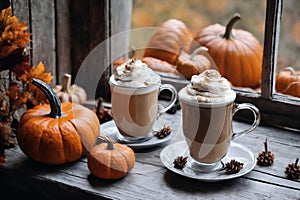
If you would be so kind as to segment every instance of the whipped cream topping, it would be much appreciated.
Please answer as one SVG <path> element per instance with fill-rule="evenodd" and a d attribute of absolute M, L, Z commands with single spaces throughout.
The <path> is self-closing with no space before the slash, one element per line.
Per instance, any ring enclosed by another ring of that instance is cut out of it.
<path fill-rule="evenodd" d="M 114 73 L 110 79 L 111 82 L 115 85 L 130 87 L 147 87 L 147 86 L 160 83 L 161 79 L 159 75 L 154 72 L 151 68 L 149 68 L 147 64 L 138 59 L 133 58 L 135 59 L 131 59 L 125 63 L 117 67 Z"/>
<path fill-rule="evenodd" d="M 234 101 L 234 100 L 236 96 L 235 92 L 231 89 L 230 85 L 227 79 L 221 76 L 218 71 L 217 71 L 213 69 L 209 69 L 202 72 L 201 74 L 192 76 L 190 84 L 187 85 L 181 92 L 181 96 L 183 99 L 195 102 L 210 103 L 223 103 L 230 102 Z"/>

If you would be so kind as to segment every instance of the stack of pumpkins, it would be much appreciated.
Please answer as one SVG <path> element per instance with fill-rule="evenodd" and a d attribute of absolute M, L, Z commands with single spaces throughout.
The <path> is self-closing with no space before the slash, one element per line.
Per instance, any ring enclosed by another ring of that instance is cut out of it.
<path fill-rule="evenodd" d="M 248 31 L 233 28 L 234 24 L 240 19 L 240 14 L 235 14 L 225 27 L 219 24 L 210 25 L 200 30 L 193 37 L 191 32 L 182 21 L 175 19 L 170 19 L 162 23 L 155 33 L 152 36 L 144 52 L 142 60 L 150 66 L 155 71 L 167 72 L 177 74 L 181 74 L 185 79 L 190 79 L 192 75 L 196 75 L 209 68 L 214 68 L 218 70 L 222 76 L 228 79 L 233 86 L 238 87 L 247 87 L 257 90 L 261 83 L 262 72 L 263 48 L 260 42 Z M 279 71 L 276 76 L 276 92 L 293 96 L 300 97 L 300 72 L 295 70 L 291 67 L 286 67 Z"/>
<path fill-rule="evenodd" d="M 211 68 L 215 68 L 236 87 L 245 87 L 256 88 L 260 85 L 261 77 L 263 48 L 259 41 L 250 33 L 244 30 L 234 29 L 233 26 L 240 18 L 240 14 L 236 14 L 229 22 L 226 27 L 219 24 L 211 25 L 202 29 L 196 33 L 193 38 L 191 31 L 187 28 L 183 22 L 176 19 L 170 19 L 164 22 L 151 37 L 142 59 L 151 67 L 156 71 L 160 71 L 176 73 L 177 71 L 187 79 L 190 79 L 192 75 L 198 74 L 204 70 Z M 161 64 L 157 68 L 157 63 Z M 215 66 L 210 62 L 213 61 Z"/>

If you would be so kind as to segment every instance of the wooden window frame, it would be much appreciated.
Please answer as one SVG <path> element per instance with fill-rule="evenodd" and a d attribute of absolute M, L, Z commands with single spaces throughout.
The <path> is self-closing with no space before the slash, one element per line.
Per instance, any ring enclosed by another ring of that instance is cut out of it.
<path fill-rule="evenodd" d="M 299 121 L 300 117 L 300 102 L 298 98 L 294 98 L 290 96 L 277 94 L 275 92 L 275 80 L 276 71 L 277 57 L 279 42 L 280 27 L 282 11 L 284 0 L 267 0 L 265 25 L 264 46 L 262 74 L 261 94 L 250 92 L 246 90 L 242 89 L 236 89 L 237 93 L 237 102 L 249 102 L 255 105 L 260 109 L 261 115 L 261 124 L 294 130 L 298 132 L 300 131 L 300 125 Z M 240 119 L 247 119 L 249 118 L 245 113 Z"/>

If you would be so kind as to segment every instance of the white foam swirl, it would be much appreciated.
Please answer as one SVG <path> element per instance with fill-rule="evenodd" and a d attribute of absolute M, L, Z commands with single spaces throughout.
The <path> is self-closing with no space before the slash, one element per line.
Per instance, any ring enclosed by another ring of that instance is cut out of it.
<path fill-rule="evenodd" d="M 231 88 L 229 83 L 228 80 L 220 75 L 219 72 L 213 69 L 209 69 L 202 72 L 201 74 L 192 76 L 191 81 L 192 82 L 183 89 L 186 91 L 182 91 L 181 94 L 182 97 L 188 100 L 206 103 L 213 103 L 234 101 L 235 97 L 235 93 Z"/>
<path fill-rule="evenodd" d="M 147 87 L 147 86 L 155 84 L 160 83 L 161 79 L 159 75 L 155 73 L 152 69 L 147 66 L 147 64 L 138 59 L 130 59 L 130 60 L 123 64 L 117 67 L 114 74 L 110 80 L 114 85 L 124 86 L 129 87 Z"/>

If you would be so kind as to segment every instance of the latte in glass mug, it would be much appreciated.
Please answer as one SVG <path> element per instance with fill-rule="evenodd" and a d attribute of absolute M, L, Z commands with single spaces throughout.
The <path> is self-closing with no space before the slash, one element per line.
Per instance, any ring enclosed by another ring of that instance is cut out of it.
<path fill-rule="evenodd" d="M 221 76 L 217 70 L 210 69 L 200 73 L 202 74 L 192 76 L 190 84 L 179 91 L 179 98 L 182 110 L 182 125 L 184 136 L 189 148 L 189 155 L 193 160 L 202 164 L 213 164 L 221 160 L 227 153 L 232 139 L 243 134 L 254 130 L 259 123 L 260 115 L 258 109 L 253 105 L 247 103 L 239 104 L 234 103 L 236 97 L 236 93 L 231 88 L 228 80 Z M 250 128 L 239 133 L 233 133 L 232 126 L 232 117 L 239 109 L 249 109 L 255 116 L 254 122 Z"/>
<path fill-rule="evenodd" d="M 117 68 L 115 72 L 110 78 L 111 101 L 114 120 L 119 131 L 120 135 L 117 135 L 118 138 L 126 142 L 142 141 L 150 138 L 152 135 L 151 131 L 153 126 L 159 115 L 167 111 L 171 107 L 173 106 L 177 98 L 177 93 L 175 88 L 171 85 L 165 84 L 161 84 L 161 77 L 139 59 L 132 59 Z M 172 94 L 171 102 L 167 107 L 160 109 L 158 107 L 158 96 L 160 91 L 165 89 L 170 90 Z"/>

